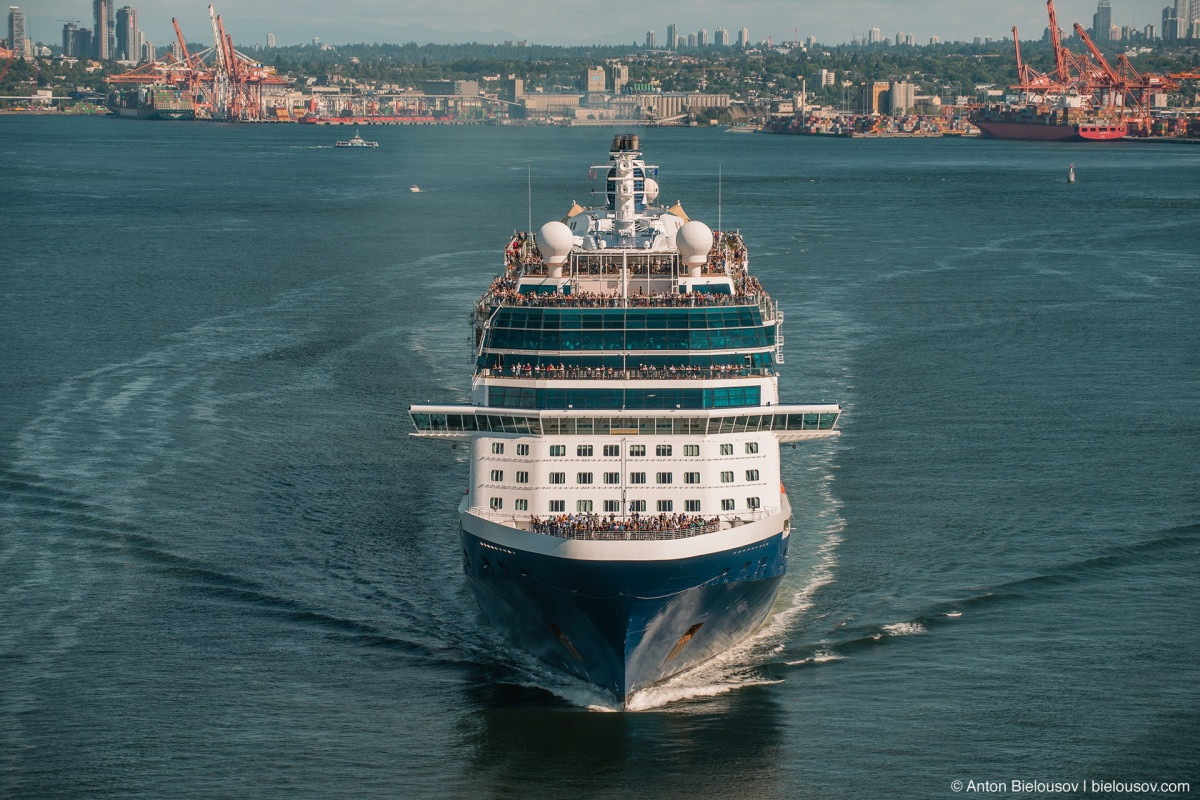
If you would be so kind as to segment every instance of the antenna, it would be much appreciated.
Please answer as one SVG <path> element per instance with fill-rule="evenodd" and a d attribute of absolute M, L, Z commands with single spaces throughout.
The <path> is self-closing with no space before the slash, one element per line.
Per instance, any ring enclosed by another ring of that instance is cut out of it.
<path fill-rule="evenodd" d="M 718 231 L 722 230 L 721 220 L 722 210 L 722 195 L 723 165 L 719 164 L 718 197 Z"/>

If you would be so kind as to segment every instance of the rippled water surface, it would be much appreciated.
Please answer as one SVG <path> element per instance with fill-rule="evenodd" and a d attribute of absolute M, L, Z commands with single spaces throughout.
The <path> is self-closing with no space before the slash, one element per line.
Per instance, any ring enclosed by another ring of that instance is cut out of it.
<path fill-rule="evenodd" d="M 663 200 L 681 199 L 690 216 L 743 231 L 755 271 L 786 311 L 785 399 L 843 402 L 842 438 L 784 450 L 784 475 L 795 510 L 791 565 L 776 612 L 761 635 L 710 665 L 637 697 L 638 712 L 613 713 L 606 698 L 508 649 L 481 621 L 459 571 L 455 508 L 466 481 L 465 450 L 407 438 L 406 403 L 464 401 L 471 363 L 465 315 L 497 270 L 508 234 L 590 200 L 587 167 L 605 156 L 612 132 L 604 129 L 372 128 L 379 151 L 333 150 L 338 129 L 0 117 L 0 376 L 0 795 L 7 797 L 677 797 L 834 798 L 950 796 L 952 780 L 1200 780 L 1200 579 L 1200 221 L 1200 148 L 961 141 L 841 141 L 656 128 L 640 131 L 648 160 L 662 165 Z"/>

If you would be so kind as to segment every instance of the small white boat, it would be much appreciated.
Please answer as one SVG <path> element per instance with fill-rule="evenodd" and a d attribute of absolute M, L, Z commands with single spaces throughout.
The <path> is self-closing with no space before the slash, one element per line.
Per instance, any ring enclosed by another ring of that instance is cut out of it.
<path fill-rule="evenodd" d="M 349 141 L 339 141 L 335 142 L 335 147 L 342 148 L 352 148 L 356 147 L 363 148 L 379 148 L 379 142 L 363 140 L 356 129 L 355 135 Z"/>
<path fill-rule="evenodd" d="M 417 193 L 421 191 L 420 187 L 418 185 L 414 184 L 409 187 L 409 191 L 415 193 Z"/>

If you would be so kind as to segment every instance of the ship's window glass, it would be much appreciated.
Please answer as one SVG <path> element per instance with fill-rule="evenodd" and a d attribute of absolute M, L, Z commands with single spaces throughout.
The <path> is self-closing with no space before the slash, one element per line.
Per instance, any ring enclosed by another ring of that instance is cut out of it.
<path fill-rule="evenodd" d="M 669 472 L 658 472 L 656 475 L 656 482 L 661 485 L 671 484 L 673 481 L 673 473 Z"/>
<path fill-rule="evenodd" d="M 685 472 L 685 484 L 700 484 L 700 472 Z"/>
<path fill-rule="evenodd" d="M 552 513 L 561 513 L 565 511 L 565 500 L 551 500 L 549 503 L 549 511 Z"/>
<path fill-rule="evenodd" d="M 699 445 L 684 445 L 684 456 L 690 456 L 692 457 L 699 456 Z"/>
<path fill-rule="evenodd" d="M 719 433 L 733 433 L 733 417 L 725 417 L 720 420 L 720 426 Z"/>
<path fill-rule="evenodd" d="M 720 449 L 720 455 L 733 455 L 733 446 L 730 442 L 729 444 L 721 444 Z"/>
<path fill-rule="evenodd" d="M 646 452 L 646 445 L 629 445 L 629 457 L 638 457 L 645 456 Z"/>
<path fill-rule="evenodd" d="M 585 513 L 589 513 L 593 511 L 593 500 L 577 500 L 577 512 Z"/>
<path fill-rule="evenodd" d="M 656 446 L 656 455 L 660 457 L 671 456 L 672 454 L 672 446 L 668 444 L 661 444 Z"/>
<path fill-rule="evenodd" d="M 729 511 L 734 510 L 735 506 L 733 499 L 721 499 L 721 506 L 723 511 Z"/>
<path fill-rule="evenodd" d="M 504 454 L 504 443 L 494 442 L 491 446 L 491 452 L 494 454 Z"/>
<path fill-rule="evenodd" d="M 655 433 L 655 425 L 653 417 L 643 417 L 638 419 L 639 435 L 650 436 Z"/>
<path fill-rule="evenodd" d="M 594 420 L 594 435 L 609 435 L 611 419 L 607 417 L 599 417 Z"/>
<path fill-rule="evenodd" d="M 632 512 L 644 513 L 646 510 L 646 500 L 634 500 L 629 503 L 629 511 Z"/>
<path fill-rule="evenodd" d="M 734 473 L 731 471 L 721 471 L 721 481 L 727 483 L 734 481 Z"/>
<path fill-rule="evenodd" d="M 603 455 L 606 457 L 618 457 L 620 454 L 620 450 L 619 445 L 603 445 Z"/>
<path fill-rule="evenodd" d="M 527 484 L 529 481 L 529 475 L 528 471 L 516 471 L 516 482 L 522 484 Z"/>
<path fill-rule="evenodd" d="M 646 472 L 635 472 L 629 474 L 629 482 L 632 484 L 642 484 L 646 483 Z"/>
<path fill-rule="evenodd" d="M 819 428 L 819 414 L 815 413 L 804 414 L 804 429 L 809 430 L 814 430 Z"/>
<path fill-rule="evenodd" d="M 823 429 L 828 430 L 833 428 L 836 422 L 838 414 L 834 413 L 822 413 L 820 416 L 820 428 Z"/>
<path fill-rule="evenodd" d="M 604 512 L 609 513 L 620 513 L 620 500 L 604 500 Z"/>
<path fill-rule="evenodd" d="M 576 431 L 578 435 L 592 435 L 593 431 L 593 418 L 580 418 L 576 420 Z"/>
<path fill-rule="evenodd" d="M 701 511 L 701 500 L 685 500 L 685 511 L 691 513 L 697 513 Z"/>
<path fill-rule="evenodd" d="M 415 426 L 419 430 L 430 430 L 430 414 L 417 413 L 419 414 L 412 414 Z"/>
<path fill-rule="evenodd" d="M 754 469 L 752 470 L 746 470 L 746 480 L 749 482 L 754 482 L 759 480 L 759 470 Z"/>
<path fill-rule="evenodd" d="M 565 445 L 550 445 L 549 452 L 550 456 L 564 456 L 566 451 Z"/>
<path fill-rule="evenodd" d="M 577 475 L 577 484 L 585 485 L 593 483 L 593 473 L 589 472 L 579 472 Z"/>
<path fill-rule="evenodd" d="M 529 454 L 529 444 L 518 444 L 516 447 L 516 453 L 520 456 L 524 456 Z"/>
<path fill-rule="evenodd" d="M 491 497 L 490 500 L 490 508 L 493 510 L 498 510 L 502 509 L 503 505 L 503 498 L 497 497 Z"/>
<path fill-rule="evenodd" d="M 504 474 L 503 470 L 491 470 L 491 478 L 492 482 L 503 482 L 504 478 Z"/>
<path fill-rule="evenodd" d="M 803 419 L 804 415 L 800 414 L 790 414 L 788 417 L 787 429 L 792 430 L 803 430 Z"/>
<path fill-rule="evenodd" d="M 565 472 L 550 472 L 548 478 L 548 482 L 551 484 L 565 484 Z"/>
<path fill-rule="evenodd" d="M 591 457 L 593 454 L 593 445 L 577 445 L 577 456 L 582 457 Z"/>
<path fill-rule="evenodd" d="M 657 510 L 660 512 L 673 512 L 673 500 L 657 500 Z"/>
<path fill-rule="evenodd" d="M 747 505 L 749 509 L 755 510 L 760 508 L 760 498 L 756 497 L 747 497 Z"/>
<path fill-rule="evenodd" d="M 754 454 L 759 452 L 759 447 L 758 442 L 747 442 L 745 446 L 745 452 L 748 454 Z"/>
<path fill-rule="evenodd" d="M 672 431 L 672 420 L 669 418 L 658 418 L 656 421 L 656 433 L 669 435 Z"/>
<path fill-rule="evenodd" d="M 616 472 L 606 472 L 604 475 L 604 483 L 608 485 L 616 485 L 620 483 L 620 473 Z"/>
<path fill-rule="evenodd" d="M 787 415 L 779 414 L 774 415 L 773 430 L 778 431 L 782 431 L 787 429 Z"/>
<path fill-rule="evenodd" d="M 514 503 L 515 510 L 522 511 L 528 511 L 528 499 L 516 499 Z"/>

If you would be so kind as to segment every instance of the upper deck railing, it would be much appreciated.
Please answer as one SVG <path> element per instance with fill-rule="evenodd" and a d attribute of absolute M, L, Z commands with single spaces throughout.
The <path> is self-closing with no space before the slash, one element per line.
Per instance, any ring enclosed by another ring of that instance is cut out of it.
<path fill-rule="evenodd" d="M 627 515 L 586 513 L 562 514 L 543 519 L 535 516 L 518 517 L 498 515 L 488 508 L 474 507 L 468 510 L 473 515 L 502 522 L 522 530 L 563 539 L 582 541 L 659 541 L 685 539 L 733 528 L 778 514 L 779 508 L 763 508 L 740 512 L 727 518 L 682 514 L 644 514 L 632 513 Z"/>

